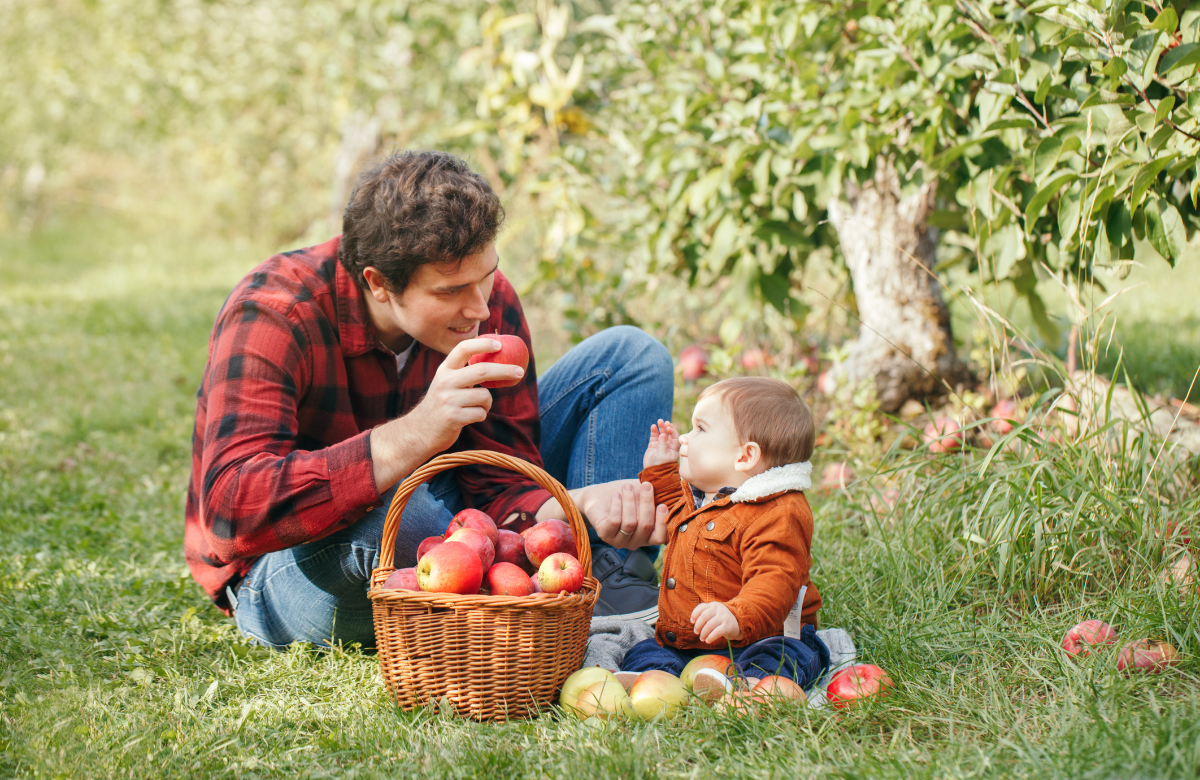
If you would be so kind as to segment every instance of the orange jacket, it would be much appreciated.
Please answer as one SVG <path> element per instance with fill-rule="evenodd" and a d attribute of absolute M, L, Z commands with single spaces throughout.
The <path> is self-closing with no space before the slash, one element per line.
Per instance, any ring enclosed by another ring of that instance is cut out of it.
<path fill-rule="evenodd" d="M 690 614 L 699 603 L 724 602 L 736 618 L 744 638 L 731 644 L 739 647 L 783 633 L 783 622 L 803 586 L 808 586 L 802 610 L 803 622 L 816 626 L 821 597 L 809 578 L 813 529 L 812 511 L 802 491 L 810 486 L 808 463 L 779 466 L 749 479 L 730 496 L 721 496 L 697 510 L 690 486 L 680 478 L 677 463 L 649 467 L 641 472 L 640 480 L 654 485 L 656 502 L 670 506 L 656 636 L 658 644 L 679 649 L 724 648 L 725 639 L 711 645 L 702 643 L 691 627 Z"/>

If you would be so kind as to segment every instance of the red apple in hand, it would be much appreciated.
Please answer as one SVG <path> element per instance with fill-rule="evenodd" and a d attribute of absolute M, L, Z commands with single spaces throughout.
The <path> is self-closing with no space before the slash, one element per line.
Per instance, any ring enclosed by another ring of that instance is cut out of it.
<path fill-rule="evenodd" d="M 497 526 L 490 516 L 478 509 L 465 509 L 454 516 L 447 529 L 445 536 L 447 538 L 453 533 L 461 528 L 471 528 L 484 534 L 490 540 L 494 547 L 498 544 L 498 531 Z"/>
<path fill-rule="evenodd" d="M 505 529 L 499 529 L 494 561 L 510 563 L 520 567 L 528 575 L 536 573 L 536 569 L 527 558 L 525 551 L 525 539 L 518 533 Z"/>
<path fill-rule="evenodd" d="M 856 701 L 877 695 L 882 696 L 893 686 L 893 682 L 888 674 L 878 666 L 867 664 L 858 664 L 843 670 L 834 675 L 827 688 L 827 699 L 836 708 L 846 708 Z"/>
<path fill-rule="evenodd" d="M 423 540 L 418 547 L 416 556 L 418 563 L 428 551 L 440 545 L 445 541 L 444 537 L 436 536 L 431 536 Z"/>
<path fill-rule="evenodd" d="M 1066 653 L 1073 657 L 1084 657 L 1089 656 L 1093 645 L 1106 646 L 1115 644 L 1117 640 L 1117 632 L 1107 624 L 1099 620 L 1092 619 L 1081 622 L 1067 631 L 1062 640 L 1061 645 Z"/>
<path fill-rule="evenodd" d="M 569 553 L 573 555 L 576 551 L 575 543 L 570 526 L 561 520 L 550 519 L 539 523 L 523 533 L 525 541 L 525 553 L 530 562 L 536 567 L 540 567 L 544 560 L 556 553 Z"/>
<path fill-rule="evenodd" d="M 679 358 L 683 379 L 687 382 L 693 382 L 705 375 L 708 361 L 707 355 L 704 349 L 697 345 L 690 345 L 680 352 Z"/>
<path fill-rule="evenodd" d="M 463 543 L 471 547 L 477 554 L 481 563 L 482 571 L 487 571 L 492 566 L 495 555 L 494 548 L 491 542 L 483 533 L 471 528 L 460 528 L 448 536 L 446 541 Z"/>
<path fill-rule="evenodd" d="M 1128 673 L 1136 671 L 1152 673 L 1158 673 L 1163 671 L 1170 665 L 1177 663 L 1180 657 L 1178 652 L 1174 646 L 1166 642 L 1149 639 L 1141 639 L 1125 645 L 1120 652 L 1117 663 L 1118 670 Z"/>
<path fill-rule="evenodd" d="M 571 593 L 576 592 L 581 588 L 584 578 L 584 572 L 581 564 L 575 557 L 567 553 L 560 552 L 549 556 L 544 560 L 539 568 L 537 578 L 542 592 L 549 593 L 567 592 Z"/>
<path fill-rule="evenodd" d="M 468 545 L 455 541 L 448 541 L 429 551 L 416 566 L 417 576 L 421 590 L 429 592 L 452 593 L 465 595 L 478 593 L 483 577 L 483 571 L 480 559 L 475 550 Z"/>
<path fill-rule="evenodd" d="M 468 364 L 472 365 L 480 363 L 497 363 L 517 366 L 523 369 L 527 369 L 529 357 L 529 352 L 526 343 L 519 337 L 514 335 L 484 334 L 480 338 L 490 338 L 499 342 L 501 346 L 497 352 L 475 355 L 469 359 Z M 525 377 L 520 377 L 507 380 L 496 380 L 479 383 L 483 388 L 500 388 L 513 386 L 521 382 Z"/>
<path fill-rule="evenodd" d="M 394 589 L 416 591 L 421 590 L 418 580 L 415 567 L 411 567 L 395 570 L 385 581 L 383 587 L 389 589 Z"/>
<path fill-rule="evenodd" d="M 518 567 L 512 563 L 501 562 L 494 565 L 488 570 L 485 579 L 486 586 L 492 595 L 521 596 L 528 596 L 534 592 L 529 577 Z"/>

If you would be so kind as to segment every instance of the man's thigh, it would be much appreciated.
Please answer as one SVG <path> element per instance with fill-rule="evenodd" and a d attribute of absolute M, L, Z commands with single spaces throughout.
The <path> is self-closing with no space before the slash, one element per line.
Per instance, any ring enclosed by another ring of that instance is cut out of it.
<path fill-rule="evenodd" d="M 319 646 L 359 643 L 365 648 L 375 647 L 372 607 L 366 595 L 372 570 L 378 566 L 383 527 L 395 488 L 385 494 L 383 505 L 349 527 L 317 541 L 265 555 L 257 561 L 239 587 L 234 619 L 242 633 L 262 644 L 281 650 L 297 640 Z M 462 499 L 452 475 L 444 473 L 414 492 L 406 506 L 396 538 L 395 566 L 399 568 L 414 566 L 416 548 L 425 537 L 444 533 L 454 513 L 462 509 Z"/>

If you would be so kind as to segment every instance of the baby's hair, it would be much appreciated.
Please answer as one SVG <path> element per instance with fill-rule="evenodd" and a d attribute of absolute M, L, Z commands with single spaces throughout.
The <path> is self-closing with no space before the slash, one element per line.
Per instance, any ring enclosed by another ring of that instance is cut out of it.
<path fill-rule="evenodd" d="M 768 468 L 784 464 L 808 461 L 813 453 L 815 427 L 811 410 L 793 387 L 781 380 L 764 377 L 741 377 L 723 380 L 704 389 L 698 397 L 717 396 L 729 411 L 740 443 L 755 442 L 761 449 L 764 462 Z"/>

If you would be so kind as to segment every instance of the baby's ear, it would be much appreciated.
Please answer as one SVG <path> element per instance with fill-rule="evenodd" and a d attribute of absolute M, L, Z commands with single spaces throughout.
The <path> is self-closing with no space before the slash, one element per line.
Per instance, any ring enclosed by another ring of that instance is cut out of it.
<path fill-rule="evenodd" d="M 741 472 L 748 472 L 753 471 L 762 463 L 762 451 L 760 446 L 755 442 L 751 441 L 743 444 L 739 447 L 738 453 L 738 457 L 734 465 L 735 470 Z"/>

